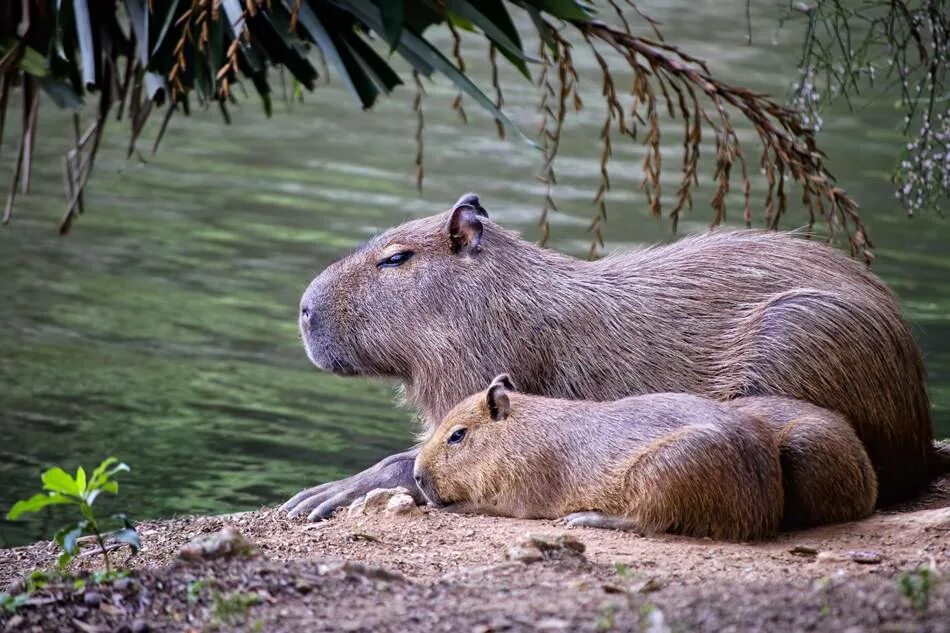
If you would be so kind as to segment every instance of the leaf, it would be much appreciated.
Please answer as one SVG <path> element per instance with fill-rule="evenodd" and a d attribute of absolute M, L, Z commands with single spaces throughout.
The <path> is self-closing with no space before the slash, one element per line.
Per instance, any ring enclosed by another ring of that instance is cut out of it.
<path fill-rule="evenodd" d="M 76 29 L 81 55 L 81 64 L 83 83 L 87 89 L 95 87 L 96 83 L 96 55 L 94 39 L 87 0 L 73 0 L 73 5 Z"/>
<path fill-rule="evenodd" d="M 390 46 L 390 52 L 394 51 L 399 43 L 405 19 L 405 0 L 378 0 L 376 3 L 380 11 L 385 39 Z"/>
<path fill-rule="evenodd" d="M 108 492 L 112 494 L 117 494 L 119 484 L 115 481 L 107 481 L 98 487 L 103 491 Z"/>
<path fill-rule="evenodd" d="M 45 77 L 39 81 L 42 88 L 58 107 L 75 111 L 81 110 L 83 103 L 81 98 L 69 84 L 63 81 L 49 77 Z"/>
<path fill-rule="evenodd" d="M 475 5 L 465 0 L 445 0 L 445 6 L 452 11 L 470 20 L 484 32 L 487 37 L 499 47 L 526 78 L 530 79 L 530 74 L 524 61 L 539 61 L 526 55 L 523 50 L 519 34 L 501 0 L 482 0 Z"/>
<path fill-rule="evenodd" d="M 373 79 L 379 88 L 388 94 L 394 87 L 403 83 L 401 79 L 389 65 L 358 35 L 354 33 L 342 40 L 347 44 L 348 48 L 355 58 L 360 61 L 363 68 Z"/>
<path fill-rule="evenodd" d="M 58 467 L 54 467 L 44 472 L 41 477 L 45 489 L 70 495 L 78 496 L 78 489 L 76 481 L 67 473 L 63 469 Z"/>
<path fill-rule="evenodd" d="M 409 29 L 404 29 L 398 51 L 412 63 L 412 58 L 403 53 L 404 47 L 413 56 L 421 60 L 450 79 L 461 90 L 466 93 L 503 124 L 514 130 L 529 144 L 536 148 L 541 149 L 538 145 L 524 134 L 522 130 L 513 124 L 507 116 L 463 73 L 458 70 L 442 53 L 426 40 Z M 378 9 L 368 0 L 349 0 L 348 6 L 359 19 L 378 32 L 382 27 Z"/>
<path fill-rule="evenodd" d="M 111 456 L 105 459 L 94 469 L 90 483 L 90 488 L 94 488 L 98 486 L 100 479 L 109 478 L 106 474 L 107 469 L 118 461 L 117 457 Z"/>
<path fill-rule="evenodd" d="M 117 531 L 113 535 L 118 542 L 129 544 L 132 550 L 133 554 L 137 553 L 141 548 L 140 539 L 138 533 L 134 527 L 127 527 Z"/>
<path fill-rule="evenodd" d="M 74 500 L 59 493 L 39 493 L 26 500 L 21 500 L 14 504 L 6 516 L 6 520 L 14 520 L 26 512 L 36 512 L 49 505 L 71 503 L 75 503 Z"/>
<path fill-rule="evenodd" d="M 86 503 L 91 506 L 102 491 L 102 489 L 93 489 L 88 492 L 85 498 Z"/>
<path fill-rule="evenodd" d="M 42 54 L 28 46 L 24 46 L 23 55 L 19 64 L 20 68 L 26 72 L 41 78 L 48 75 L 48 70 L 46 60 Z"/>
<path fill-rule="evenodd" d="M 519 128 L 463 73 L 456 69 L 452 63 L 429 42 L 410 31 L 406 30 L 403 34 L 403 43 L 415 54 L 424 59 L 436 69 L 451 80 L 461 90 L 466 93 L 504 125 L 516 131 L 527 142 L 534 147 L 539 148 L 537 144 L 525 135 L 523 131 Z"/>
<path fill-rule="evenodd" d="M 80 496 L 83 496 L 86 490 L 86 483 L 87 485 L 86 474 L 84 469 L 81 465 L 77 467 L 77 471 L 75 479 L 76 483 L 76 487 Z"/>
<path fill-rule="evenodd" d="M 365 109 L 372 106 L 379 92 L 376 85 L 360 66 L 359 63 L 338 39 L 323 23 L 307 2 L 301 2 L 298 14 L 298 20 L 337 71 L 343 81 L 353 96 L 357 98 Z"/>
<path fill-rule="evenodd" d="M 82 536 L 88 526 L 87 521 L 82 521 L 69 525 L 59 530 L 54 537 L 55 542 L 60 545 L 64 552 L 72 556 L 77 552 L 77 542 L 79 537 Z"/>
<path fill-rule="evenodd" d="M 531 0 L 529 4 L 544 12 L 562 20 L 586 22 L 590 21 L 590 16 L 586 6 L 572 0 Z"/>

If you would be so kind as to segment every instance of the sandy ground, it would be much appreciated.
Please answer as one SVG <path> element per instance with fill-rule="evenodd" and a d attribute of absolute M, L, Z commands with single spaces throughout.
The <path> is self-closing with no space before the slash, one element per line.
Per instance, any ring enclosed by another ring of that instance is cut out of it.
<path fill-rule="evenodd" d="M 139 524 L 144 549 L 127 563 L 133 574 L 126 580 L 76 589 L 63 583 L 36 592 L 14 613 L 0 613 L 0 631 L 338 631 L 673 631 L 917 631 L 950 632 L 950 479 L 943 480 L 940 490 L 910 511 L 878 513 L 864 521 L 778 535 L 765 543 L 739 544 L 666 536 L 644 538 L 633 534 L 584 528 L 567 529 L 554 522 L 453 515 L 427 508 L 408 516 L 342 514 L 323 524 L 290 519 L 271 509 L 223 517 L 192 517 Z M 234 526 L 257 550 L 253 555 L 183 561 L 178 556 L 183 545 L 227 526 Z M 47 542 L 0 552 L 0 587 L 14 588 L 34 568 L 54 565 L 56 548 Z M 585 550 L 554 549 L 533 563 L 506 559 L 506 553 L 527 534 L 574 537 Z M 78 575 L 99 568 L 98 558 L 84 555 L 70 570 Z M 112 555 L 121 563 L 127 555 L 119 549 Z"/>

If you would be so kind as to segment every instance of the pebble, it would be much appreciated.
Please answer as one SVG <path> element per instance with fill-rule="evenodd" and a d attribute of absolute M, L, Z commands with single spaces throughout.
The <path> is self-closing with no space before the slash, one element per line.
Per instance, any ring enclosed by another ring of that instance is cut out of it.
<path fill-rule="evenodd" d="M 387 503 L 386 508 L 386 514 L 401 516 L 408 516 L 421 515 L 422 513 L 412 496 L 407 493 L 401 493 L 392 496 Z"/>
<path fill-rule="evenodd" d="M 101 595 L 97 592 L 93 591 L 86 591 L 83 598 L 85 605 L 92 607 L 98 606 L 101 603 L 102 599 Z"/>
<path fill-rule="evenodd" d="M 238 555 L 250 555 L 255 550 L 248 540 L 239 532 L 234 527 L 228 526 L 217 532 L 196 537 L 179 551 L 179 557 L 185 560 L 195 560 L 220 558 Z"/>
<path fill-rule="evenodd" d="M 353 502 L 349 507 L 347 511 L 348 516 L 374 515 L 384 513 L 391 515 L 409 515 L 421 513 L 408 490 L 402 487 L 393 487 L 395 488 L 376 489 L 369 492 L 364 497 Z"/>
<path fill-rule="evenodd" d="M 563 553 L 574 555 L 582 555 L 585 550 L 584 544 L 572 535 L 553 535 L 527 534 L 506 550 L 506 559 L 528 563 L 536 562 L 544 558 L 548 555 L 555 555 Z"/>
<path fill-rule="evenodd" d="M 818 549 L 811 545 L 799 544 L 788 550 L 790 554 L 807 557 L 813 557 L 818 555 Z"/>
<path fill-rule="evenodd" d="M 850 551 L 845 555 L 852 561 L 861 564 L 866 564 L 870 565 L 882 563 L 883 557 L 880 552 L 868 550 L 858 550 L 856 551 Z"/>

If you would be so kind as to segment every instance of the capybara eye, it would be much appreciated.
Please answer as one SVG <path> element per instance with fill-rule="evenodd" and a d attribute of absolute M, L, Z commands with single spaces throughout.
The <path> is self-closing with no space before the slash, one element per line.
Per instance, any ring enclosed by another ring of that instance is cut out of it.
<path fill-rule="evenodd" d="M 461 442 L 464 438 L 466 434 L 467 430 L 466 428 L 459 428 L 452 433 L 449 437 L 447 441 L 448 444 L 457 444 Z"/>
<path fill-rule="evenodd" d="M 376 263 L 378 268 L 385 268 L 398 267 L 410 259 L 414 255 L 414 251 L 400 251 Z"/>

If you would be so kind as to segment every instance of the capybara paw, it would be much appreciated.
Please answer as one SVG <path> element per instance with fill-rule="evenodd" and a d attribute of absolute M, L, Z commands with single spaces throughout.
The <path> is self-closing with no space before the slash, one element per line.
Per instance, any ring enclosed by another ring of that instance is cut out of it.
<path fill-rule="evenodd" d="M 281 510 L 288 513 L 290 517 L 306 516 L 311 522 L 330 518 L 337 509 L 348 506 L 374 489 L 403 487 L 407 488 L 419 504 L 421 497 L 412 475 L 414 452 L 393 455 L 367 470 L 345 479 L 324 484 L 303 490 L 281 506 Z"/>

